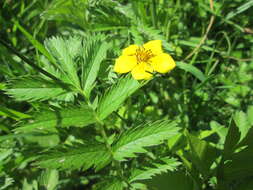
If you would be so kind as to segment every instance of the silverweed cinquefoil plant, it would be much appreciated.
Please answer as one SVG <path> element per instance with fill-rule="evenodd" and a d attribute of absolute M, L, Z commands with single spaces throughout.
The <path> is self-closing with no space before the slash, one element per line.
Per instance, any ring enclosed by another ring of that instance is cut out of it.
<path fill-rule="evenodd" d="M 168 54 L 163 52 L 162 48 L 162 44 L 161 40 L 153 40 L 148 42 L 141 46 L 135 45 L 131 45 L 124 49 L 123 49 L 122 54 L 118 59 L 117 57 L 116 62 L 114 67 L 114 71 L 118 73 L 126 73 L 131 72 L 132 75 L 134 79 L 138 80 L 142 80 L 142 79 L 146 80 L 150 79 L 153 75 L 152 73 L 157 72 L 162 73 L 166 73 L 170 71 L 176 66 L 175 62 L 172 57 Z"/>

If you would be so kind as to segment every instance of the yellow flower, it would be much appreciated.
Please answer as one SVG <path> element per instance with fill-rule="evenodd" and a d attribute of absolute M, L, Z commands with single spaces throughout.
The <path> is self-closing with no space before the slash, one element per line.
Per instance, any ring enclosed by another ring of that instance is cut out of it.
<path fill-rule="evenodd" d="M 143 46 L 131 45 L 122 51 L 122 55 L 118 58 L 117 57 L 116 62 L 114 67 L 114 71 L 118 73 L 126 73 L 131 72 L 132 75 L 134 79 L 139 80 L 143 79 L 147 80 L 151 78 L 153 72 L 166 73 L 170 71 L 176 66 L 175 62 L 172 57 L 168 54 L 164 53 L 162 50 L 162 44 L 161 40 L 153 40 L 144 44 Z"/>

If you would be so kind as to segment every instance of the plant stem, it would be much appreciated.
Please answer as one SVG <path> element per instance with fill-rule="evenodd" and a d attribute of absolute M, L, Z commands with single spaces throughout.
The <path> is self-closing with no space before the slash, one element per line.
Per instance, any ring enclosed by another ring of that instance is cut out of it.
<path fill-rule="evenodd" d="M 108 137 L 106 133 L 103 121 L 101 121 L 95 112 L 95 111 L 92 106 L 91 102 L 89 100 L 85 95 L 84 97 L 89 107 L 94 110 L 94 114 L 96 121 L 96 123 L 98 127 L 102 137 L 107 149 L 109 152 L 112 158 L 112 162 L 114 166 L 115 165 L 118 176 L 122 179 L 121 180 L 123 181 L 128 185 L 126 186 L 131 187 L 131 185 L 128 181 L 124 176 L 123 172 L 120 165 L 120 162 L 114 158 L 114 153 L 110 144 L 108 140 Z M 84 95 L 83 92 L 82 95 Z"/>
<path fill-rule="evenodd" d="M 117 173 L 123 182 L 124 181 L 127 185 L 129 188 L 131 185 L 125 177 L 124 177 L 122 169 L 121 170 L 120 162 L 118 161 L 114 158 L 114 154 L 111 146 L 109 142 L 108 143 L 108 138 L 105 130 L 103 122 L 97 117 L 96 118 L 98 127 L 99 127 L 101 135 L 102 135 L 103 139 L 108 150 L 112 158 L 112 161 L 113 163 L 116 167 Z"/>
<path fill-rule="evenodd" d="M 65 89 L 69 89 L 69 86 L 64 83 L 59 79 L 50 73 L 43 69 L 37 65 L 32 62 L 34 61 L 32 61 L 25 56 L 20 53 L 19 52 L 18 50 L 11 46 L 6 42 L 0 38 L 0 44 L 4 45 L 4 46 L 14 54 L 17 56 L 26 63 L 39 72 L 55 81 L 58 84 Z"/>

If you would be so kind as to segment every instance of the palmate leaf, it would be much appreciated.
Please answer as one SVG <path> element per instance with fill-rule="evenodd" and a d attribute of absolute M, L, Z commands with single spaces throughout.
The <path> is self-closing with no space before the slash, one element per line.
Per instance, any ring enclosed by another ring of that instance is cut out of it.
<path fill-rule="evenodd" d="M 79 49 L 81 48 L 81 41 L 80 37 L 71 37 L 68 39 L 64 39 L 61 37 L 53 37 L 45 41 L 45 45 L 48 50 L 53 56 L 57 62 L 56 67 L 69 79 L 68 82 L 78 88 L 80 88 L 80 84 L 79 79 L 77 73 L 77 65 L 75 61 L 74 60 L 75 56 L 79 53 Z"/>
<path fill-rule="evenodd" d="M 118 160 L 123 160 L 126 158 L 131 157 L 135 157 L 135 153 L 145 153 L 146 151 L 143 147 L 147 147 L 161 144 L 163 141 L 177 134 L 179 130 L 179 129 L 176 122 L 166 121 L 158 121 L 151 123 L 144 124 L 136 127 L 132 128 L 125 132 L 123 134 L 119 139 L 113 146 L 114 158 Z"/>
<path fill-rule="evenodd" d="M 21 127 L 17 128 L 16 131 L 22 131 L 26 132 L 36 130 L 44 130 L 48 128 L 57 127 L 68 127 L 70 126 L 83 127 L 93 123 L 96 122 L 93 111 L 88 106 L 84 105 L 80 106 L 82 107 L 68 107 L 57 110 L 46 110 L 39 112 L 37 112 L 32 115 L 33 119 L 26 123 L 21 125 Z"/>
<path fill-rule="evenodd" d="M 131 183 L 135 181 L 141 180 L 150 179 L 154 176 L 160 174 L 164 172 L 170 171 L 174 171 L 180 164 L 175 158 L 165 158 L 161 159 L 163 162 L 163 164 L 159 163 L 152 164 L 156 167 L 145 167 L 142 169 L 137 169 L 133 170 L 132 174 L 131 175 L 129 180 Z"/>
<path fill-rule="evenodd" d="M 50 99 L 55 98 L 58 96 L 68 93 L 68 91 L 57 84 L 55 82 L 46 80 L 38 76 L 32 76 L 30 77 L 26 77 L 18 79 L 13 80 L 10 85 L 10 87 L 6 90 L 7 94 L 19 101 L 42 101 Z"/>
<path fill-rule="evenodd" d="M 70 147 L 64 150 L 56 150 L 43 154 L 39 159 L 36 164 L 37 165 L 43 168 L 56 169 L 70 169 L 72 170 L 77 169 L 81 169 L 85 170 L 91 168 L 89 167 L 93 167 L 97 170 L 101 169 L 109 163 L 111 159 L 110 155 L 106 148 L 103 144 L 95 143 L 91 143 L 87 144 L 81 145 L 78 147 Z"/>
<path fill-rule="evenodd" d="M 104 41 L 105 37 L 102 35 L 98 35 L 96 36 L 92 36 L 84 40 L 84 58 L 83 65 L 82 82 L 83 90 L 87 97 L 89 97 L 90 92 L 94 85 L 94 83 L 98 74 L 101 62 L 105 59 L 107 51 L 110 47 L 109 44 Z"/>
<path fill-rule="evenodd" d="M 140 83 L 136 80 L 131 77 L 132 76 L 128 76 L 122 78 L 107 91 L 104 95 L 99 102 L 98 106 L 97 113 L 100 119 L 104 119 L 110 114 L 114 111 L 118 109 L 121 104 L 132 94 L 144 84 L 145 83 Z"/>

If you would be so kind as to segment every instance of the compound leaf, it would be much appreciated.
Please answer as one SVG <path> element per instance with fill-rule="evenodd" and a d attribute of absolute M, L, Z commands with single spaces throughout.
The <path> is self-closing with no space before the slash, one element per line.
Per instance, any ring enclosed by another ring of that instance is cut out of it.
<path fill-rule="evenodd" d="M 74 126 L 83 127 L 93 123 L 96 122 L 93 111 L 88 106 L 84 105 L 80 106 L 82 107 L 68 107 L 57 110 L 47 110 L 39 112 L 37 112 L 32 115 L 33 119 L 24 124 L 21 125 L 21 127 L 17 128 L 16 131 L 24 131 L 43 130 L 45 129 L 59 126 L 60 127 L 65 127 Z"/>
<path fill-rule="evenodd" d="M 139 88 L 143 85 L 143 84 L 134 79 L 130 76 L 128 76 L 120 79 L 117 83 L 112 86 L 112 88 L 107 91 L 104 95 L 99 102 L 98 107 L 97 113 L 100 119 L 104 119 L 110 114 L 114 111 L 117 110 L 124 101 Z"/>
<path fill-rule="evenodd" d="M 72 169 L 70 170 L 79 169 L 83 169 L 85 170 L 91 168 L 89 167 L 93 167 L 98 170 L 102 168 L 110 162 L 110 155 L 106 148 L 103 144 L 93 143 L 89 144 L 85 144 L 81 146 L 77 147 L 70 147 L 67 149 L 55 150 L 44 154 L 40 157 L 38 162 L 36 164 L 43 168 L 58 169 Z"/>
<path fill-rule="evenodd" d="M 144 124 L 130 129 L 123 134 L 119 139 L 113 146 L 114 156 L 115 159 L 120 160 L 124 160 L 124 158 L 131 157 L 135 157 L 135 153 L 145 153 L 146 151 L 143 147 L 147 147 L 161 144 L 164 140 L 168 139 L 178 133 L 179 129 L 176 122 L 166 121 L 167 120 L 163 121 L 158 121 L 151 123 Z"/>
<path fill-rule="evenodd" d="M 133 171 L 129 181 L 132 182 L 140 180 L 152 179 L 153 176 L 163 173 L 163 172 L 172 171 L 176 170 L 177 166 L 181 165 L 180 164 L 175 158 L 164 158 L 160 160 L 164 161 L 163 162 L 162 164 L 160 163 L 153 163 L 154 167 L 145 167 L 142 169 L 136 169 Z"/>
<path fill-rule="evenodd" d="M 9 89 L 6 89 L 7 94 L 19 101 L 42 101 L 50 99 L 55 98 L 58 96 L 68 93 L 68 91 L 57 84 L 55 82 L 46 80 L 40 77 L 37 77 L 33 76 L 31 77 L 27 77 L 19 79 L 16 79 L 11 82 L 10 87 Z"/>

